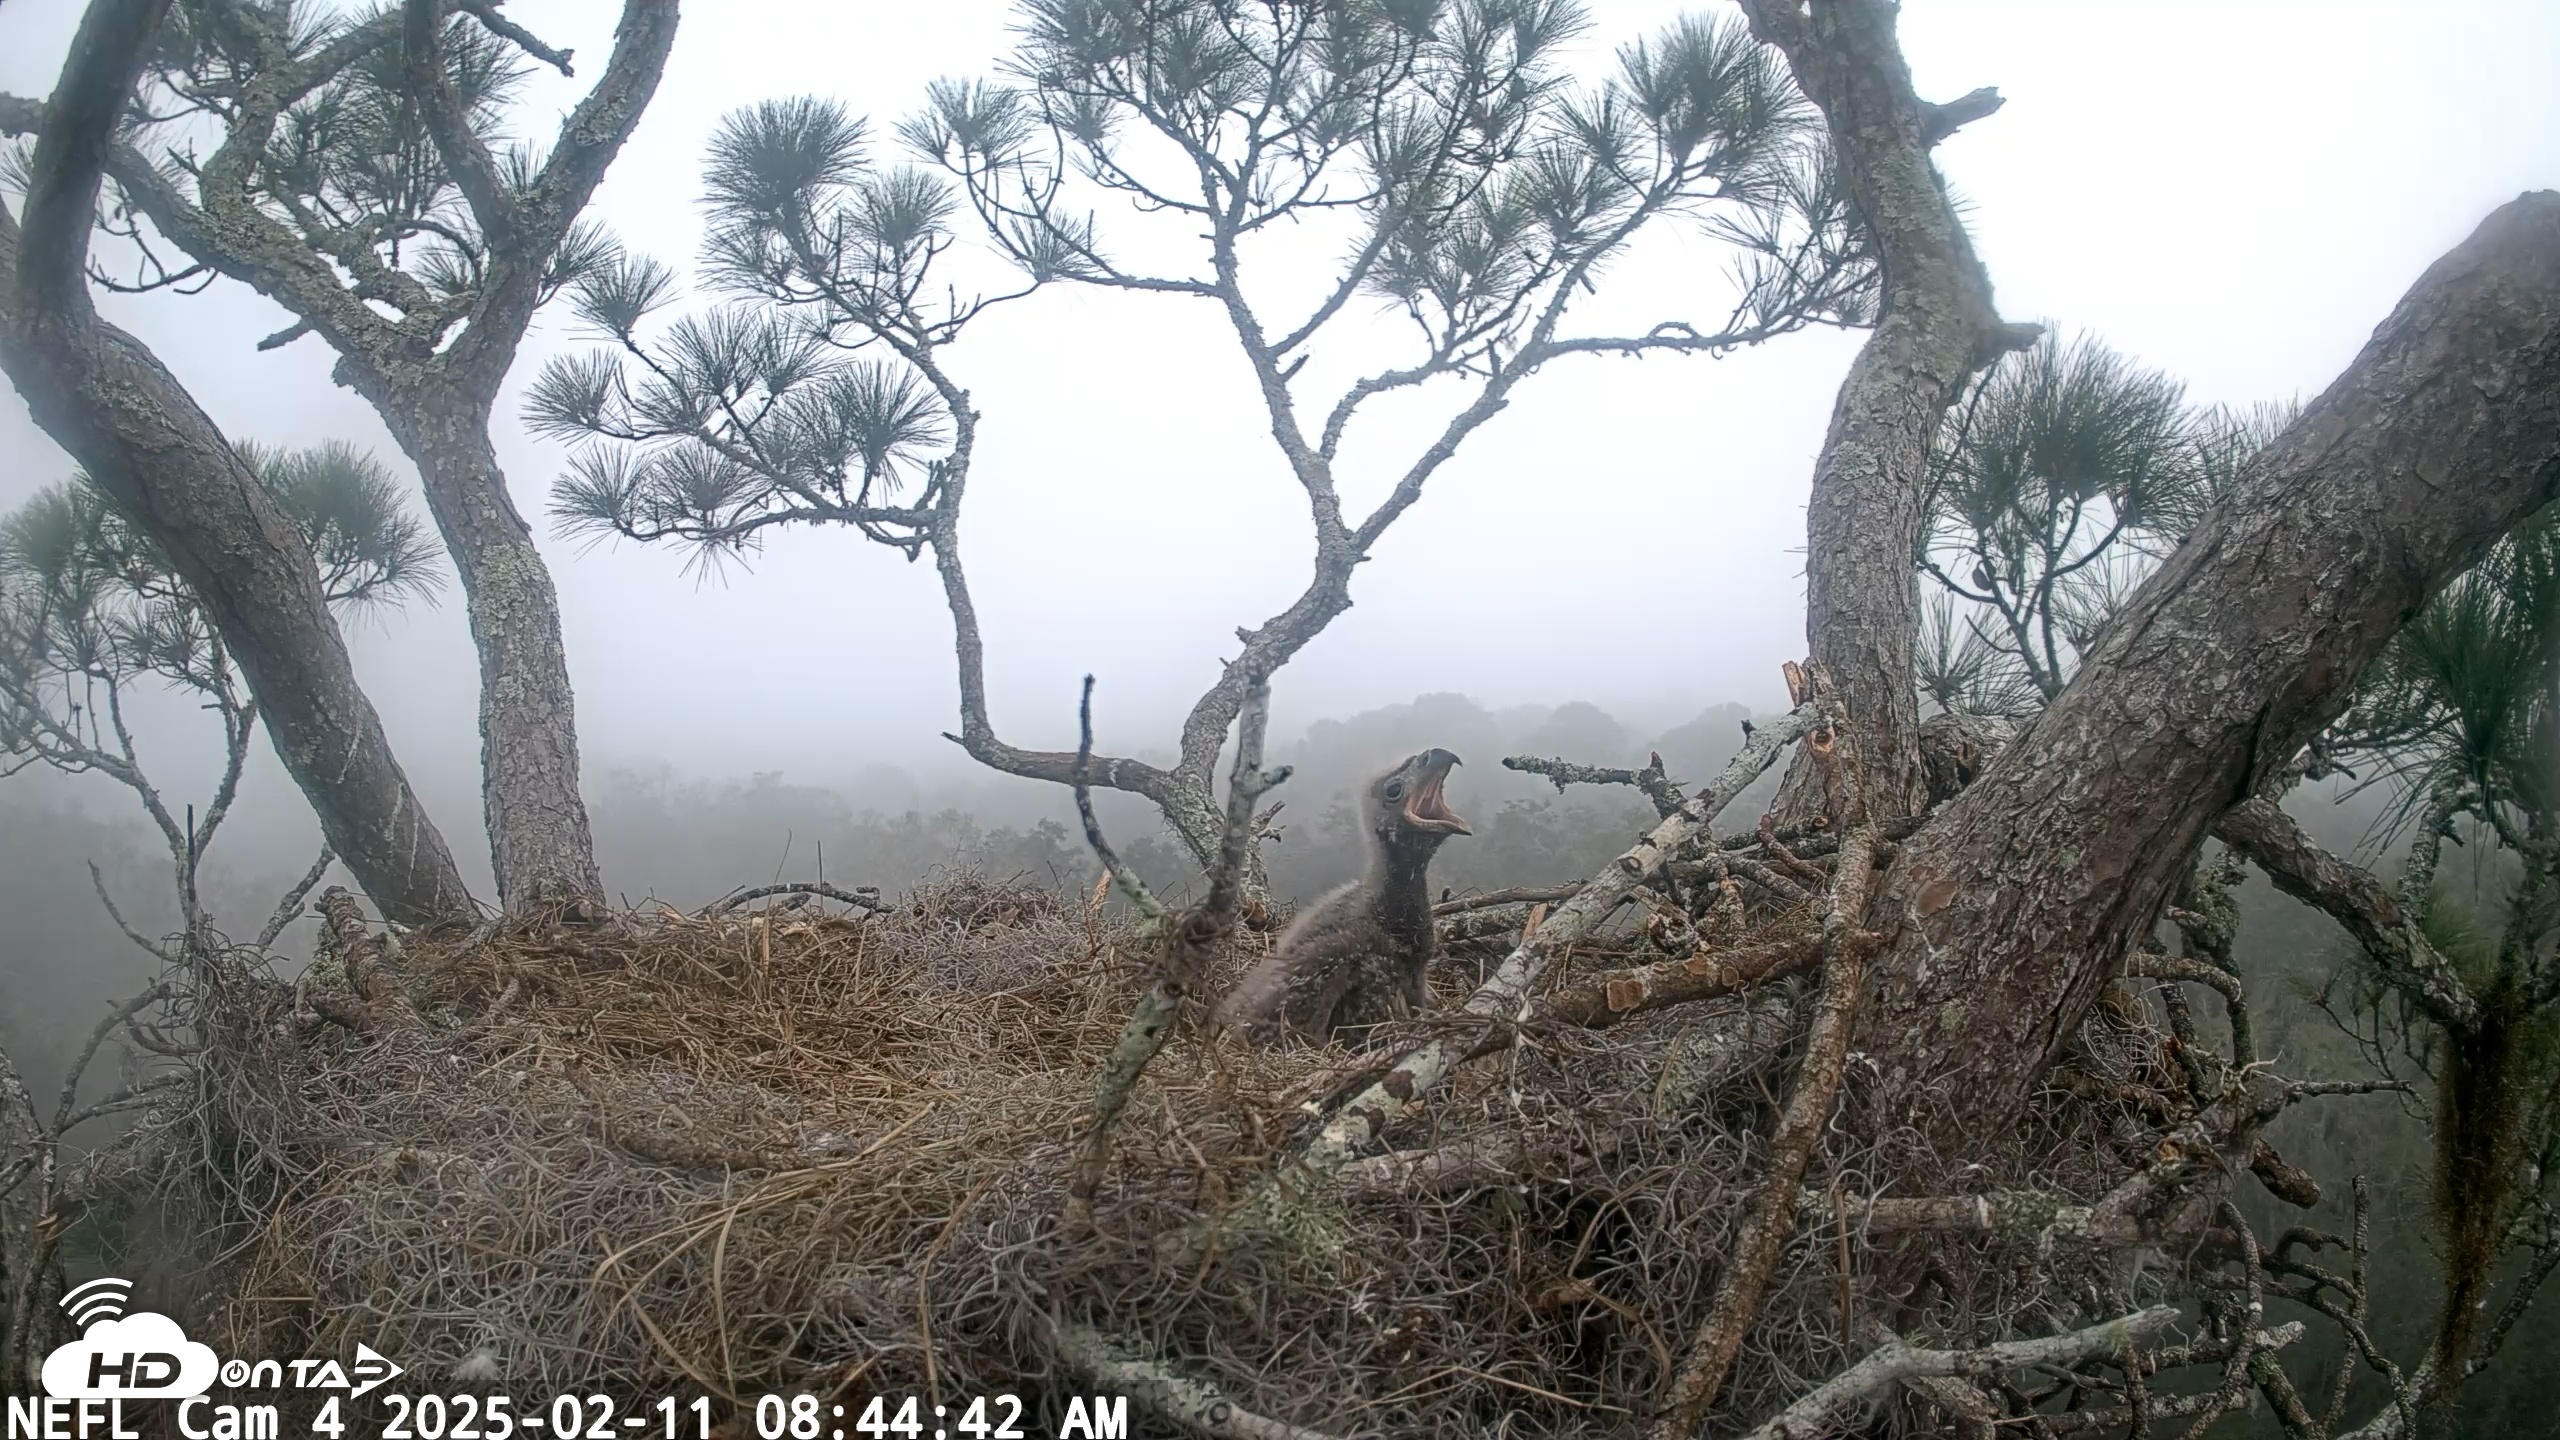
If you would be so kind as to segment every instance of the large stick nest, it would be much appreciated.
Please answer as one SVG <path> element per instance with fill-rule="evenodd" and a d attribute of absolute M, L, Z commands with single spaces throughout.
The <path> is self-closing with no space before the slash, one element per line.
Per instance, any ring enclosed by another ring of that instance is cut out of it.
<path fill-rule="evenodd" d="M 1238 1220 L 1236 1203 L 1361 1075 L 1345 1047 L 1260 1052 L 1184 1022 L 1122 1118 L 1090 1231 L 1060 1222 L 1100 1067 L 1144 983 L 1144 947 L 1098 906 L 964 876 L 922 889 L 881 914 L 651 912 L 539 935 L 393 944 L 379 966 L 398 993 L 362 1031 L 315 1015 L 349 980 L 327 959 L 297 986 L 244 985 L 196 1122 L 221 1132 L 232 1240 L 205 1318 L 224 1354 L 346 1354 L 361 1340 L 410 1368 L 416 1388 L 710 1396 L 745 1409 L 762 1393 L 1020 1395 L 1037 1407 L 1098 1386 L 1059 1362 L 1058 1324 L 1086 1326 L 1266 1414 L 1341 1435 L 1633 1434 L 1707 1301 L 1787 1073 L 1799 999 L 1786 985 L 1600 1029 L 1550 1028 L 1471 1065 L 1427 1113 L 1390 1137 L 1402 1156 L 1433 1155 L 1427 1174 L 1393 1158 L 1358 1163 L 1324 1196 Z M 1817 1222 L 1798 1235 L 1719 1409 L 1731 1420 L 1767 1414 L 1865 1348 L 1843 1329 L 1844 1306 L 1892 1313 L 1887 1266 Z M 1935 1272 L 1900 1323 L 1976 1335 L 2091 1314 L 2099 1262 L 2075 1266 L 1990 1241 L 1921 1237 Z M 2123 1173 L 2103 1116 L 2067 1102 L 1997 1173 L 2062 1193 L 2096 1194 Z M 1877 1153 L 1842 1140 L 1816 1158 L 1809 1193 L 1880 1194 Z M 1424 1017 L 1371 1044 L 1398 1047 L 1453 1019 Z M 1900 1173 L 1897 1193 L 1945 1178 Z"/>

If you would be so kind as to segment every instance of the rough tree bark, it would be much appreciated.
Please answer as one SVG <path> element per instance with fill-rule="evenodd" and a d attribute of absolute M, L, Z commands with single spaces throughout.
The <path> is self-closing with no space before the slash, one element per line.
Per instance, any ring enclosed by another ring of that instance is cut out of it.
<path fill-rule="evenodd" d="M 1980 778 L 1907 843 L 1868 920 L 1893 938 L 1872 972 L 1866 1020 L 1895 1118 L 1948 1145 L 2000 1132 L 2156 917 L 2206 832 L 2227 809 L 2256 795 L 2348 701 L 2355 679 L 2411 614 L 2513 525 L 2560 492 L 2560 193 L 2534 191 L 2503 207 L 2421 277 L 2348 368 L 2265 453 L 2198 530 L 2137 593 L 2061 695 Z"/>
<path fill-rule="evenodd" d="M 581 790 L 576 722 L 554 584 L 523 516 L 514 505 L 488 436 L 492 397 L 424 383 L 404 393 L 360 383 L 398 442 L 419 467 L 425 493 L 468 599 L 469 619 L 480 667 L 484 802 L 501 903 L 508 908 L 603 893 Z"/>
<path fill-rule="evenodd" d="M 88 295 L 85 261 L 107 140 L 133 85 L 139 50 L 167 0 L 115 0 L 93 6 L 85 18 L 48 111 L 16 100 L 9 128 L 40 136 L 30 168 L 24 231 L 0 208 L 0 360 L 39 423 L 162 550 L 198 597 L 251 686 L 276 751 L 312 805 L 330 845 L 386 916 L 412 923 L 469 914 L 473 903 L 444 841 L 414 795 L 355 676 L 306 543 L 193 398 L 138 340 L 98 317 Z"/>
<path fill-rule="evenodd" d="M 552 266 L 593 191 L 654 93 L 677 27 L 677 0 L 626 0 L 603 76 L 566 118 L 542 168 L 521 186 L 505 180 L 496 158 L 460 111 L 437 50 L 449 0 L 406 0 L 315 47 L 297 46 L 278 20 L 246 12 L 234 16 L 239 43 L 265 46 L 190 197 L 133 143 L 114 144 L 105 165 L 126 198 L 193 261 L 254 288 L 295 314 L 298 324 L 269 344 L 313 332 L 339 353 L 335 377 L 370 401 L 420 471 L 429 510 L 455 563 L 481 664 L 484 800 L 501 903 L 509 910 L 603 895 L 579 782 L 574 706 L 552 577 L 494 459 L 487 420 L 532 316 L 557 282 Z M 485 244 L 476 285 L 439 293 L 380 258 L 360 222 L 333 229 L 306 215 L 290 224 L 265 197 L 267 148 L 285 111 L 347 69 L 387 50 L 401 56 L 424 123 Z M 538 57 L 566 68 L 565 54 Z"/>
<path fill-rule="evenodd" d="M 1931 148 L 1962 124 L 1998 109 L 2000 97 L 1986 88 L 1941 106 L 1919 100 L 1896 38 L 1897 5 L 1882 0 L 1742 0 L 1755 35 L 1784 52 L 1801 89 L 1826 118 L 1842 183 L 1879 262 L 1882 282 L 1879 320 L 1842 383 L 1814 476 L 1808 514 L 1808 636 L 1813 663 L 1833 676 L 1865 753 L 1878 816 L 1918 814 L 1925 805 L 1913 643 L 1919 612 L 1917 573 L 1901 559 L 1917 553 L 1928 455 L 1943 415 L 1968 379 L 2002 352 L 2032 344 L 2038 328 L 2000 322 L 1990 284 L 1930 159 Z M 1809 818 L 1827 805 L 1813 768 L 1799 755 L 1775 804 L 1782 821 Z"/>

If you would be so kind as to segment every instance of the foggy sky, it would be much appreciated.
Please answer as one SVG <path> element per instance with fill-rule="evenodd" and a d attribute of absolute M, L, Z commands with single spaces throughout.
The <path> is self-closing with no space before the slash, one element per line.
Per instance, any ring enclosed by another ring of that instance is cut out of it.
<path fill-rule="evenodd" d="M 2193 399 L 2242 403 L 2317 393 L 2427 263 L 2518 191 L 2560 182 L 2560 5 L 1911 2 L 1901 28 L 1923 95 L 1944 98 L 1994 83 L 2010 103 L 1941 148 L 2006 315 L 2088 330 L 2187 381 Z M 1777 703 L 1777 663 L 1802 652 L 1801 544 L 1809 468 L 1855 336 L 1816 332 L 1730 358 L 1572 359 L 1549 367 L 1438 476 L 1355 581 L 1356 605 L 1277 681 L 1277 728 L 1443 689 L 1499 704 L 1594 699 L 1639 726 L 1673 724 L 1710 702 Z M 1058 287 L 979 322 L 950 360 L 985 417 L 965 526 L 1000 734 L 1022 746 L 1071 745 L 1076 677 L 1098 673 L 1105 746 L 1159 750 L 1242 624 L 1257 623 L 1296 594 L 1310 547 L 1304 511 L 1220 319 L 1200 301 Z M 782 533 L 746 568 L 698 585 L 673 551 L 553 541 L 545 497 L 563 454 L 523 434 L 512 395 L 499 403 L 499 453 L 556 569 L 588 768 L 660 760 L 697 774 L 779 769 L 823 781 L 877 761 L 943 761 L 955 715 L 948 623 L 930 570 L 839 532 Z M 1004 0 L 694 0 L 656 100 L 591 211 L 633 246 L 690 270 L 702 141 L 723 112 L 766 95 L 839 96 L 886 128 L 939 76 L 989 74 L 1005 45 Z M 397 457 L 367 406 L 327 380 L 331 354 L 314 338 L 262 355 L 251 347 L 288 317 L 244 288 L 223 283 L 201 297 L 106 298 L 102 308 L 150 342 L 231 434 L 276 443 L 348 436 Z M 361 673 L 458 852 L 476 851 L 476 681 L 458 592 L 439 606 L 352 627 Z M 1610 273 L 1591 314 L 1627 325 L 1722 315 L 1721 252 L 1697 238 L 1665 233 Z M 610 0 L 516 0 L 508 14 L 580 57 L 579 80 L 538 79 L 516 132 L 544 137 L 610 51 Z M 80 8 L 76 0 L 11 0 L 0 8 L 0 89 L 43 95 Z M 1386 412 L 1355 431 L 1349 500 L 1374 494 L 1438 413 L 1429 399 Z M 0 505 L 69 471 L 11 393 L 0 405 Z M 1670 0 L 1598 0 L 1586 67 L 1693 6 Z M 515 373 L 518 388 L 570 337 L 560 314 L 541 320 Z M 1396 355 L 1357 348 L 1324 361 L 1344 376 Z"/>

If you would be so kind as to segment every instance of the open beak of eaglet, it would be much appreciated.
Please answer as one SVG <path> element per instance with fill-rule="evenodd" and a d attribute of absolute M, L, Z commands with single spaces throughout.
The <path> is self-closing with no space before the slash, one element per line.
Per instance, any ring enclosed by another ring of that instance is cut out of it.
<path fill-rule="evenodd" d="M 1470 827 L 1445 802 L 1444 787 L 1449 770 L 1462 762 L 1448 750 L 1436 748 L 1414 758 L 1420 777 L 1406 801 L 1403 814 L 1408 823 L 1420 828 L 1461 835 L 1472 835 Z"/>

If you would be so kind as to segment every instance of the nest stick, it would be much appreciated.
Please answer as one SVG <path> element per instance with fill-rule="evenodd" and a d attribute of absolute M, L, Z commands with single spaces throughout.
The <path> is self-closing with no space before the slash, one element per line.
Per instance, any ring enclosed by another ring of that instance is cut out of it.
<path fill-rule="evenodd" d="M 1244 1411 L 1211 1385 L 1184 1375 L 1160 1362 L 1130 1357 L 1098 1332 L 1080 1325 L 1062 1324 L 1057 1327 L 1056 1344 L 1060 1356 L 1102 1388 L 1132 1396 L 1152 1412 L 1194 1434 L 1217 1440 L 1335 1440 L 1330 1434 Z"/>
<path fill-rule="evenodd" d="M 1831 877 L 1831 903 L 1824 923 L 1822 977 L 1796 1085 L 1778 1119 L 1772 1138 L 1770 1168 L 1748 1202 L 1740 1243 L 1721 1273 L 1707 1314 L 1665 1396 L 1652 1431 L 1653 1440 L 1685 1440 L 1694 1434 L 1716 1397 L 1757 1313 L 1778 1261 L 1797 1224 L 1798 1185 L 1829 1121 L 1845 1063 L 1863 976 L 1864 933 L 1860 928 L 1873 876 L 1875 837 L 1852 735 L 1839 705 L 1825 697 L 1826 743 L 1813 751 L 1847 784 L 1853 816 Z"/>
<path fill-rule="evenodd" d="M 2003 1371 L 2127 1356 L 2133 1346 L 2177 1322 L 2180 1312 L 2173 1306 L 2159 1306 L 2072 1332 L 2035 1339 L 2001 1342 L 1968 1349 L 1931 1350 L 1912 1347 L 1898 1340 L 1890 1341 L 1748 1434 L 1744 1440 L 1805 1440 L 1837 1434 L 1840 1420 L 1896 1384 L 1917 1376 L 1989 1376 Z"/>

